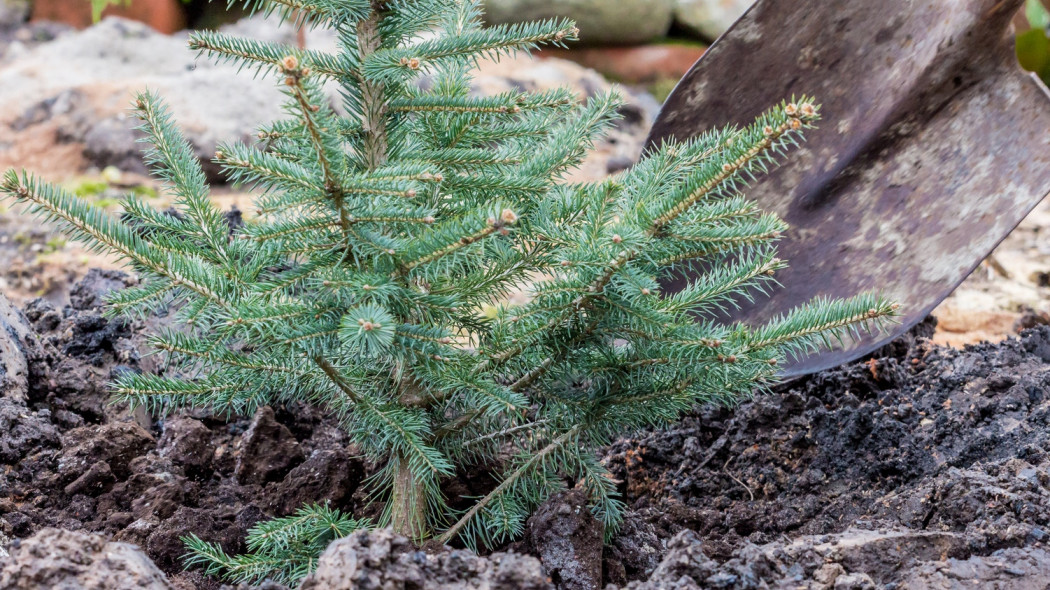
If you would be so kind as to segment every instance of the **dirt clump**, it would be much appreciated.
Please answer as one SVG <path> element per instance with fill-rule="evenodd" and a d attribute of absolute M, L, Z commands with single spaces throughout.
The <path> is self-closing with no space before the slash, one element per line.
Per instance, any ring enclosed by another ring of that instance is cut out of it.
<path fill-rule="evenodd" d="M 525 530 L 525 551 L 539 557 L 546 572 L 558 588 L 564 590 L 587 590 L 600 586 L 602 574 L 603 527 L 587 507 L 585 493 L 577 488 L 555 495 L 547 501 L 527 520 Z"/>
<path fill-rule="evenodd" d="M 243 436 L 241 451 L 237 459 L 234 474 L 238 481 L 243 484 L 279 481 L 295 466 L 304 459 L 303 451 L 289 429 L 275 420 L 273 409 L 265 405 L 256 412 L 248 429 Z"/>
<path fill-rule="evenodd" d="M 161 571 L 137 548 L 129 544 L 107 541 L 104 536 L 49 528 L 45 528 L 29 538 L 19 541 L 8 558 L 0 561 L 0 588 L 7 590 L 35 590 L 45 588 L 113 590 L 124 588 L 135 588 L 145 590 L 171 590 L 172 588 Z"/>
<path fill-rule="evenodd" d="M 464 550 L 445 550 L 429 553 L 420 551 L 405 538 L 386 529 L 375 531 L 359 531 L 332 543 L 319 559 L 316 572 L 304 580 L 299 590 L 346 590 L 392 588 L 412 588 L 422 590 L 553 590 L 553 586 L 535 557 L 511 553 L 497 553 L 483 558 Z"/>

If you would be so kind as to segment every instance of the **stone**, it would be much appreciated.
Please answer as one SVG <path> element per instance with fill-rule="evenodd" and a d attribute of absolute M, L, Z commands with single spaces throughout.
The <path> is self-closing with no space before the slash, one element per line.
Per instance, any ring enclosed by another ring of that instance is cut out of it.
<path fill-rule="evenodd" d="M 283 117 L 280 91 L 273 79 L 265 76 L 237 75 L 236 65 L 215 63 L 187 49 L 185 34 L 165 36 L 140 23 L 118 18 L 107 18 L 88 29 L 65 35 L 52 42 L 24 50 L 0 72 L 0 112 L 12 114 L 0 120 L 0 142 L 13 142 L 8 149 L 0 149 L 0 162 L 6 167 L 45 157 L 52 146 L 27 144 L 14 138 L 22 130 L 40 137 L 50 126 L 61 145 L 81 145 L 80 160 L 70 159 L 63 165 L 81 168 L 88 164 L 101 168 L 112 165 L 134 171 L 142 171 L 142 145 L 135 142 L 137 121 L 126 113 L 135 93 L 148 89 L 162 97 L 213 181 L 221 179 L 219 167 L 210 162 L 218 142 L 253 142 L 256 126 Z M 75 88 L 80 96 L 70 101 L 62 96 Z"/>
<path fill-rule="evenodd" d="M 574 20 L 580 30 L 581 42 L 591 45 L 629 45 L 645 43 L 666 35 L 671 25 L 675 0 L 484 0 L 485 20 L 492 24 L 507 24 L 562 17 Z"/>
<path fill-rule="evenodd" d="M 137 121 L 127 111 L 135 93 L 149 88 L 169 106 L 174 121 L 191 145 L 211 182 L 223 182 L 224 176 L 212 160 L 217 143 L 257 141 L 256 128 L 272 120 L 288 117 L 281 107 L 284 98 L 274 77 L 241 72 L 233 64 L 218 64 L 187 49 L 185 33 L 164 36 L 141 24 L 117 18 L 108 18 L 86 30 L 67 33 L 50 42 L 34 44 L 18 43 L 8 48 L 0 75 L 0 168 L 47 169 L 49 178 L 75 177 L 91 167 L 103 169 L 111 165 L 129 172 L 142 171 L 142 144 L 135 143 Z M 558 86 L 571 87 L 582 99 L 613 88 L 597 72 L 564 60 L 514 56 L 495 62 L 484 61 L 471 92 L 481 95 L 514 90 L 543 90 Z M 648 128 L 639 125 L 600 144 L 597 151 L 578 173 L 592 179 L 604 176 L 604 152 L 612 149 L 623 154 L 639 154 Z M 256 16 L 222 28 L 225 33 L 268 42 L 295 44 L 296 36 L 292 26 Z M 305 32 L 308 48 L 332 52 L 339 42 L 332 32 L 319 28 Z M 650 98 L 622 86 L 615 89 L 652 115 L 660 106 Z M 332 108 L 345 115 L 337 84 L 324 87 Z M 655 12 L 669 19 L 672 0 L 657 0 Z M 639 27 L 631 21 L 630 32 L 614 34 L 619 40 Z M 632 0 L 621 4 L 651 4 L 654 0 Z M 604 6 L 604 0 L 588 0 L 596 6 Z M 657 36 L 667 31 L 663 22 Z"/>
<path fill-rule="evenodd" d="M 708 41 L 712 41 L 716 39 L 730 27 L 750 7 L 754 0 L 677 0 L 677 4 L 674 10 L 674 20 L 680 26 Z"/>
<path fill-rule="evenodd" d="M 28 393 L 31 358 L 40 354 L 40 347 L 26 318 L 7 298 L 0 294 L 0 398 L 8 398 L 20 401 L 25 400 Z"/>
<path fill-rule="evenodd" d="M 289 429 L 276 421 L 272 408 L 265 406 L 257 410 L 248 429 L 244 434 L 234 473 L 237 481 L 243 484 L 274 482 L 282 479 L 297 465 L 304 460 L 304 454 L 299 444 Z"/>
<path fill-rule="evenodd" d="M 46 528 L 19 543 L 10 550 L 11 555 L 0 564 L 0 588 L 7 590 L 34 590 L 44 588 L 111 590 L 130 588 L 145 590 L 169 590 L 173 588 L 159 569 L 136 547 L 127 543 L 108 542 L 100 535 Z"/>
<path fill-rule="evenodd" d="M 28 19 L 31 7 L 31 0 L 0 0 L 0 29 L 12 29 L 22 24 Z"/>
<path fill-rule="evenodd" d="M 140 141 L 146 135 L 137 129 L 139 122 L 131 117 L 121 114 L 86 123 L 86 132 L 72 138 L 82 141 L 84 145 L 83 155 L 89 163 L 101 169 L 111 166 L 123 171 L 147 175 L 148 170 L 143 161 Z"/>
<path fill-rule="evenodd" d="M 303 581 L 299 590 L 354 590 L 366 588 L 413 588 L 419 590 L 553 590 L 537 558 L 511 553 L 497 553 L 484 557 L 462 550 L 446 550 L 436 553 L 427 553 L 417 550 L 407 538 L 395 534 L 389 528 L 375 531 L 358 531 L 329 545 L 318 561 L 317 570 Z"/>

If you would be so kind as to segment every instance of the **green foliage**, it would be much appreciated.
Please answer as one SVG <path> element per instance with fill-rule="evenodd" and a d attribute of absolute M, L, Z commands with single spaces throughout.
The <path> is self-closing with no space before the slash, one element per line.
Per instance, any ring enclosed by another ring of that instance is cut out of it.
<path fill-rule="evenodd" d="M 130 0 L 90 0 L 92 11 L 92 20 L 96 22 L 100 20 L 102 12 L 109 6 L 123 4 L 125 5 L 130 4 Z"/>
<path fill-rule="evenodd" d="M 200 566 L 207 574 L 234 583 L 258 583 L 267 578 L 283 584 L 296 584 L 315 568 L 317 558 L 331 541 L 348 535 L 356 530 L 370 527 L 370 522 L 363 520 L 355 520 L 325 506 L 312 505 L 302 508 L 293 516 L 263 522 L 249 530 L 247 538 L 248 555 L 230 556 L 218 545 L 206 542 L 194 535 L 182 538 L 189 550 L 184 559 L 189 566 Z"/>
<path fill-rule="evenodd" d="M 1018 34 L 1016 38 L 1016 49 L 1019 61 L 1022 67 L 1029 71 L 1036 73 L 1044 82 L 1050 83 L 1050 39 L 1047 35 L 1047 31 L 1050 26 L 1050 13 L 1040 0 L 1026 0 L 1025 13 L 1031 29 Z"/>
<path fill-rule="evenodd" d="M 101 19 L 102 13 L 108 6 L 129 6 L 132 0 L 89 0 L 91 5 L 92 15 L 92 21 L 97 22 Z M 188 4 L 192 0 L 181 0 L 184 4 Z"/>
<path fill-rule="evenodd" d="M 119 254 L 143 281 L 110 297 L 110 313 L 141 314 L 174 302 L 180 328 L 155 334 L 150 343 L 170 359 L 168 374 L 122 374 L 113 386 L 118 399 L 159 412 L 195 405 L 218 413 L 247 414 L 262 405 L 304 400 L 326 408 L 381 469 L 371 480 L 375 497 L 386 505 L 380 522 L 414 538 L 491 546 L 519 536 L 530 511 L 554 492 L 575 485 L 587 490 L 593 511 L 612 533 L 624 508 L 595 450 L 625 431 L 669 422 L 700 402 L 735 403 L 776 378 L 778 361 L 892 316 L 894 307 L 874 295 L 814 303 L 756 329 L 716 322 L 719 309 L 773 287 L 783 221 L 759 211 L 741 195 L 755 176 L 776 165 L 819 118 L 818 107 L 805 96 L 773 107 L 758 120 L 655 149 L 632 169 L 600 182 L 572 183 L 564 179 L 618 117 L 619 97 L 600 93 L 581 104 L 568 90 L 477 97 L 471 93 L 470 72 L 476 60 L 577 39 L 572 22 L 552 21 L 482 30 L 477 0 L 271 0 L 252 4 L 261 10 L 309 15 L 305 25 L 332 27 L 340 37 L 340 51 L 328 54 L 202 32 L 191 35 L 190 47 L 282 81 L 289 117 L 262 127 L 260 145 L 224 144 L 215 156 L 231 180 L 256 188 L 259 217 L 233 236 L 210 198 L 204 173 L 158 97 L 146 92 L 134 104 L 148 140 L 147 163 L 177 198 L 178 217 L 160 214 L 131 194 L 124 200 L 126 222 L 114 219 L 72 195 L 23 173 L 8 172 L 0 189 L 92 246 Z M 441 484 L 459 472 L 498 464 L 491 491 L 461 514 L 448 507 Z M 212 546 L 190 540 L 197 564 L 262 576 L 259 560 L 282 559 L 268 549 L 247 558 L 228 558 Z M 680 293 L 662 297 L 660 280 L 683 271 L 697 277 Z M 504 306 L 508 293 L 524 288 L 533 294 L 528 305 Z M 321 92 L 326 83 L 340 89 L 340 115 Z"/>

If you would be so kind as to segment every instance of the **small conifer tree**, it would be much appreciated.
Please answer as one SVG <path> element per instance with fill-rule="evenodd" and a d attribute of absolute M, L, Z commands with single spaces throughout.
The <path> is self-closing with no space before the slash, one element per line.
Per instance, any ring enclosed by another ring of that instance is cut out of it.
<path fill-rule="evenodd" d="M 601 93 L 582 104 L 567 90 L 472 96 L 469 75 L 477 60 L 575 40 L 576 26 L 564 20 L 481 28 L 477 0 L 256 0 L 258 7 L 334 29 L 340 50 L 330 54 L 204 32 L 191 35 L 191 48 L 279 77 L 290 117 L 262 128 L 260 145 L 223 144 L 214 156 L 232 181 L 258 187 L 257 219 L 233 234 L 211 200 L 203 170 L 158 97 L 145 92 L 134 103 L 149 143 L 147 162 L 177 198 L 178 217 L 162 214 L 131 195 L 123 201 L 125 220 L 114 219 L 62 190 L 24 173 L 7 172 L 0 189 L 92 246 L 119 255 L 142 278 L 141 284 L 109 296 L 111 314 L 140 314 L 175 303 L 181 325 L 150 339 L 171 361 L 167 374 L 122 374 L 113 385 L 119 398 L 155 411 L 199 405 L 221 413 L 249 414 L 262 405 L 304 400 L 324 407 L 341 421 L 358 445 L 383 468 L 370 482 L 385 508 L 380 522 L 414 539 L 490 546 L 518 537 L 531 510 L 565 485 L 581 486 L 608 532 L 616 528 L 624 508 L 594 450 L 627 430 L 669 422 L 699 402 L 736 402 L 775 377 L 778 360 L 893 315 L 893 306 L 873 294 L 840 301 L 821 300 L 755 329 L 715 322 L 715 312 L 751 288 L 767 288 L 783 264 L 774 247 L 786 225 L 775 216 L 762 213 L 740 193 L 754 174 L 767 170 L 818 118 L 818 107 L 806 97 L 774 107 L 750 125 L 715 131 L 654 150 L 632 169 L 600 182 L 570 183 L 563 179 L 617 117 L 618 97 Z M 500 466 L 491 490 L 462 513 L 448 508 L 441 482 L 481 464 Z M 696 277 L 679 293 L 662 295 L 659 280 L 676 271 Z M 533 296 L 529 304 L 484 311 L 526 285 Z M 325 84 L 339 86 L 343 116 L 326 101 Z"/>

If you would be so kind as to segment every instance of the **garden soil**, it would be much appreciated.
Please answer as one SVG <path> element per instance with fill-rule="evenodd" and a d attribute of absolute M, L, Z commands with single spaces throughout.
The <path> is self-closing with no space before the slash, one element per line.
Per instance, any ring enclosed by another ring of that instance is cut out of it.
<path fill-rule="evenodd" d="M 546 579 L 557 588 L 598 588 L 610 584 L 635 588 L 1046 588 L 1050 581 L 1050 329 L 1042 325 L 1000 343 L 953 349 L 931 344 L 932 319 L 870 359 L 776 387 L 735 408 L 703 407 L 669 428 L 627 436 L 602 452 L 628 506 L 625 526 L 606 544 L 575 490 L 552 499 L 529 521 L 523 541 L 500 549 L 539 557 Z M 25 305 L 23 318 L 35 335 L 23 338 L 28 376 L 22 394 L 7 392 L 0 401 L 0 536 L 13 538 L 4 571 L 19 571 L 18 554 L 40 569 L 39 556 L 18 548 L 54 528 L 101 535 L 98 541 L 138 545 L 177 588 L 219 588 L 219 583 L 181 567 L 182 536 L 193 533 L 232 552 L 243 552 L 246 530 L 261 519 L 289 514 L 304 502 L 325 502 L 366 517 L 380 508 L 367 502 L 362 483 L 373 469 L 335 422 L 309 406 L 266 407 L 247 417 L 214 416 L 200 411 L 156 418 L 113 402 L 104 384 L 121 371 L 160 370 L 158 357 L 146 356 L 142 334 L 167 321 L 161 314 L 135 323 L 109 320 L 100 313 L 103 293 L 134 282 L 122 273 L 94 270 L 73 287 L 69 304 L 59 308 L 40 298 Z M 536 561 L 495 556 L 493 563 L 431 551 L 430 557 L 390 538 L 365 537 L 332 549 L 326 560 L 346 560 L 345 551 L 368 551 L 377 581 L 409 576 L 430 588 L 460 565 L 522 581 L 506 587 L 535 587 L 536 572 L 511 568 L 535 568 Z M 479 476 L 446 484 L 450 497 L 481 494 L 490 480 Z"/>

